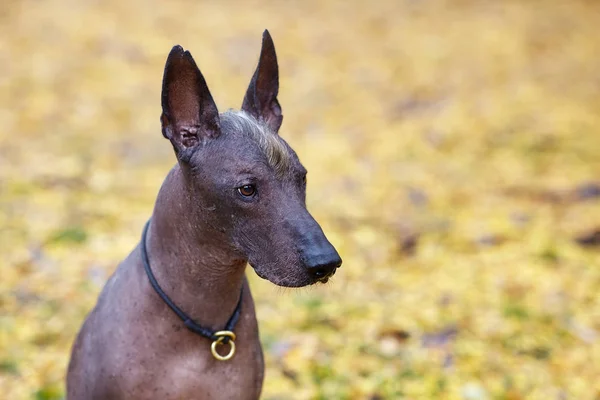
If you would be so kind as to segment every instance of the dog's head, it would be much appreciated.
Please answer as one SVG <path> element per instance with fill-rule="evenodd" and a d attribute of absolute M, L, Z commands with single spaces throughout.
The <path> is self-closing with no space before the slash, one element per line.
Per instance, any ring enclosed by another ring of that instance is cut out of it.
<path fill-rule="evenodd" d="M 176 45 L 168 56 L 163 80 L 161 121 L 163 135 L 171 141 L 184 176 L 187 191 L 193 198 L 189 218 L 211 228 L 212 232 L 233 251 L 249 262 L 258 275 L 278 285 L 296 287 L 327 281 L 342 263 L 340 256 L 325 236 L 320 226 L 306 209 L 306 171 L 293 150 L 278 134 L 283 118 L 281 107 L 278 101 L 278 66 L 274 45 L 269 33 L 264 31 L 260 59 L 244 98 L 241 111 L 229 111 L 219 114 L 204 78 L 189 52 Z"/>

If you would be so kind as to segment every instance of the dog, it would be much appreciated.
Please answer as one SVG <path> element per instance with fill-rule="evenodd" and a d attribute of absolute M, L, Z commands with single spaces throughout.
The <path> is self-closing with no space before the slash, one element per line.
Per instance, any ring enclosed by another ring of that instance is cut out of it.
<path fill-rule="evenodd" d="M 143 232 L 142 241 L 119 266 L 103 288 L 96 305 L 85 321 L 74 344 L 67 374 L 67 396 L 69 400 L 114 399 L 256 399 L 260 396 L 264 374 L 264 364 L 253 300 L 245 273 L 247 263 L 261 277 L 281 286 L 300 287 L 327 281 L 341 265 L 342 260 L 306 207 L 306 171 L 295 152 L 278 134 L 283 118 L 278 98 L 279 76 L 275 47 L 269 32 L 264 31 L 259 61 L 244 98 L 241 110 L 219 113 L 203 76 L 190 53 L 179 46 L 173 47 L 166 61 L 162 86 L 162 135 L 170 141 L 178 162 L 167 176 L 158 194 L 153 213 Z"/>

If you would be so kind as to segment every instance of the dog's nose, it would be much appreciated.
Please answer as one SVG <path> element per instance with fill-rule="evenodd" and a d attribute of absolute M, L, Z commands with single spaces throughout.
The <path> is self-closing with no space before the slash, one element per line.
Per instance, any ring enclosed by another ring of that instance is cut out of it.
<path fill-rule="evenodd" d="M 299 224 L 293 227 L 297 234 L 298 251 L 303 265 L 305 269 L 310 275 L 314 282 L 319 281 L 324 282 L 335 273 L 336 269 L 341 266 L 342 260 L 334 246 L 327 240 L 321 228 L 308 212 L 304 209 L 306 218 L 296 219 L 293 222 Z"/>
<path fill-rule="evenodd" d="M 337 268 L 341 267 L 342 261 L 336 250 L 332 248 L 333 252 L 326 254 L 321 255 L 317 257 L 313 257 L 307 261 L 306 267 L 311 275 L 317 280 L 324 280 L 328 278 L 334 274 Z"/>

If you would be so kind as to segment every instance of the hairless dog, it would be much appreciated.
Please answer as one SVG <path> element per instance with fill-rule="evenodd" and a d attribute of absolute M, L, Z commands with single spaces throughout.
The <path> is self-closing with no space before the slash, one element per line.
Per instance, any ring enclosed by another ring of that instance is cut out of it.
<path fill-rule="evenodd" d="M 278 99 L 278 66 L 274 45 L 269 33 L 265 31 L 258 65 L 243 100 L 241 110 L 219 113 L 203 76 L 189 52 L 176 45 L 168 55 L 162 85 L 162 134 L 171 142 L 178 161 L 167 176 L 158 194 L 152 216 L 144 229 L 141 242 L 119 266 L 104 287 L 96 305 L 87 318 L 74 344 L 67 377 L 67 396 L 69 400 L 94 399 L 257 399 L 260 395 L 265 371 L 253 299 L 244 273 L 248 263 L 260 277 L 280 286 L 299 287 L 327 281 L 343 262 L 305 206 L 306 171 L 293 150 L 278 134 L 283 117 Z"/>

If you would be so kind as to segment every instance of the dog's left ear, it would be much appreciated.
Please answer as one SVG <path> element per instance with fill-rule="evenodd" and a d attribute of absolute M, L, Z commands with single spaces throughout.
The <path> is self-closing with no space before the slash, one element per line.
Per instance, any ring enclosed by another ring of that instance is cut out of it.
<path fill-rule="evenodd" d="M 258 120 L 264 122 L 273 132 L 277 133 L 282 123 L 282 110 L 277 98 L 279 86 L 277 58 L 273 41 L 268 31 L 266 29 L 263 34 L 262 47 L 258 65 L 245 95 L 241 109 L 254 116 Z"/>

